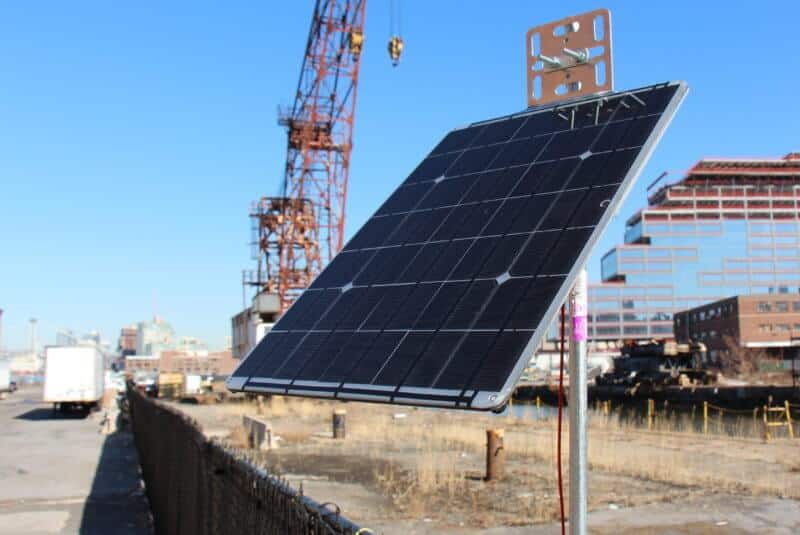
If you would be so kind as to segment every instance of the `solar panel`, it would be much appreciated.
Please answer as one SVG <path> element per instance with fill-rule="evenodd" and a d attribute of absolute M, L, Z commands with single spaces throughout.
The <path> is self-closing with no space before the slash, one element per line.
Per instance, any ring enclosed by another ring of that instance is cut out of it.
<path fill-rule="evenodd" d="M 684 83 L 666 83 L 626 92 L 611 93 L 477 123 L 449 132 L 391 195 L 243 361 L 226 383 L 231 390 L 486 410 L 502 406 L 539 345 L 591 249 L 621 203 L 687 91 Z"/>

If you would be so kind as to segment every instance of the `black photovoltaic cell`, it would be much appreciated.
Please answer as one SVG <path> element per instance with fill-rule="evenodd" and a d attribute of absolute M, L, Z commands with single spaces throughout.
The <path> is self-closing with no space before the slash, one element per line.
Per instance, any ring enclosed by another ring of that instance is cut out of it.
<path fill-rule="evenodd" d="M 231 389 L 482 409 L 492 408 L 503 403 L 571 285 L 577 262 L 584 262 L 608 211 L 614 209 L 686 91 L 682 84 L 662 84 L 644 89 L 531 110 L 518 115 L 480 123 L 450 132 L 398 187 L 243 362 L 228 381 Z"/>

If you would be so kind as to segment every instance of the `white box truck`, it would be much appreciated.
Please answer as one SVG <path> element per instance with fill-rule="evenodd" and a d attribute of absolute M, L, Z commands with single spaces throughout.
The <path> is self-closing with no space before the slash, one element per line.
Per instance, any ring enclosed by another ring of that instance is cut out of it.
<path fill-rule="evenodd" d="M 50 346 L 46 348 L 45 359 L 44 402 L 52 403 L 54 410 L 65 412 L 72 410 L 88 410 L 96 406 L 103 395 L 104 389 L 104 360 L 102 352 L 96 346 Z"/>
<path fill-rule="evenodd" d="M 10 362 L 6 359 L 0 359 L 0 399 L 4 399 L 11 390 L 10 371 Z"/>

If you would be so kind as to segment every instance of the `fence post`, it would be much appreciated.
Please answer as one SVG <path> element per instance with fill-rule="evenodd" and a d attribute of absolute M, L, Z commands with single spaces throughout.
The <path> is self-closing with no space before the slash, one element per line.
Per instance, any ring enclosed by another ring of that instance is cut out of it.
<path fill-rule="evenodd" d="M 703 417 L 704 421 L 703 426 L 703 432 L 704 434 L 708 434 L 708 402 L 704 400 L 703 405 Z"/>
<path fill-rule="evenodd" d="M 763 408 L 763 416 L 764 438 L 765 442 L 770 440 L 769 422 L 767 406 L 765 405 Z"/>
<path fill-rule="evenodd" d="M 503 442 L 504 434 L 504 429 L 486 429 L 487 439 L 486 464 L 486 481 L 495 481 L 503 478 L 506 455 Z"/>
<path fill-rule="evenodd" d="M 337 409 L 333 411 L 332 424 L 333 428 L 332 433 L 334 439 L 344 439 L 346 436 L 346 410 L 342 409 Z"/>
<path fill-rule="evenodd" d="M 540 396 L 537 396 L 536 399 L 536 406 L 538 410 L 541 406 L 541 400 Z"/>
<path fill-rule="evenodd" d="M 790 404 L 788 400 L 785 400 L 784 407 L 785 405 L 785 411 L 788 429 L 789 433 L 789 437 L 793 439 L 794 437 L 794 433 L 791 415 L 790 410 Z"/>
<path fill-rule="evenodd" d="M 647 402 L 647 409 L 648 429 L 650 430 L 653 428 L 655 407 L 654 400 L 648 397 Z"/>

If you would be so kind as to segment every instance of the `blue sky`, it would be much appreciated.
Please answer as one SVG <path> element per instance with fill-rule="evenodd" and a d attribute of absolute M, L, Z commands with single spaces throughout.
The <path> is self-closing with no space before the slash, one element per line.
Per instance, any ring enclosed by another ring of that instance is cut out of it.
<path fill-rule="evenodd" d="M 96 329 L 115 342 L 121 326 L 159 313 L 172 322 L 179 334 L 195 335 L 221 347 L 233 314 L 241 308 L 240 269 L 250 267 L 248 205 L 257 196 L 277 193 L 285 150 L 285 132 L 276 125 L 276 106 L 292 102 L 312 8 L 312 2 L 128 2 L 4 2 L 0 22 L 0 308 L 5 309 L 5 345 L 11 349 L 26 344 L 28 317 L 39 317 L 42 341 L 51 343 L 57 328 Z M 800 2 L 764 2 L 758 8 L 734 2 L 607 2 L 613 18 L 616 89 L 625 89 L 673 79 L 687 80 L 692 90 L 616 221 L 609 227 L 589 263 L 590 273 L 597 279 L 600 255 L 621 238 L 625 219 L 645 202 L 644 187 L 664 169 L 674 178 L 702 156 L 777 156 L 800 149 L 798 91 L 800 37 L 793 23 L 800 18 Z M 390 2 L 370 0 L 367 10 L 366 44 L 362 63 L 346 230 L 350 236 L 449 128 L 525 108 L 524 35 L 528 27 L 598 7 L 588 2 L 404 1 L 402 23 L 406 49 L 401 66 L 393 70 L 386 54 Z"/>

